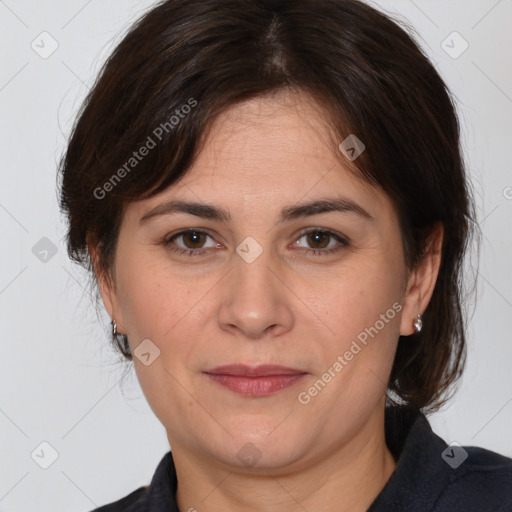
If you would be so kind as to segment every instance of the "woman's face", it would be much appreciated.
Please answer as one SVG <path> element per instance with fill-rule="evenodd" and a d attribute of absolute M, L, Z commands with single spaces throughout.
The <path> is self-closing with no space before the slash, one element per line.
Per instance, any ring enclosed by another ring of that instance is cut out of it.
<path fill-rule="evenodd" d="M 149 404 L 166 429 L 173 451 L 181 451 L 231 467 L 255 466 L 267 468 L 295 467 L 349 445 L 363 449 L 382 429 L 383 400 L 399 334 L 412 334 L 412 320 L 420 310 L 422 297 L 405 267 L 398 219 L 388 197 L 358 179 L 344 167 L 344 156 L 333 154 L 319 107 L 308 97 L 281 93 L 278 97 L 254 99 L 228 110 L 215 124 L 198 159 L 182 181 L 153 198 L 128 204 L 122 221 L 115 259 L 114 287 L 101 283 L 102 296 L 110 314 L 116 319 L 119 331 L 128 335 L 138 378 Z M 279 365 L 292 370 L 278 377 L 275 370 L 261 371 L 267 376 L 226 375 L 223 369 L 213 378 L 213 369 L 226 365 Z M 205 205 L 194 214 L 172 205 L 172 201 Z M 322 201 L 316 209 L 305 206 Z M 194 233 L 177 234 L 187 228 Z M 369 151 L 372 141 L 363 141 Z"/>

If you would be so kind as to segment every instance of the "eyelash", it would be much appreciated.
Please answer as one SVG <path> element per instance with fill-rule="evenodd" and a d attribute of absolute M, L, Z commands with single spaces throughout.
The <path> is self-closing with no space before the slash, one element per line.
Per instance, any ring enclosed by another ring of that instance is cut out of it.
<path fill-rule="evenodd" d="M 328 235 L 338 241 L 341 244 L 329 249 L 305 249 L 306 254 L 311 253 L 316 256 L 322 256 L 335 253 L 350 245 L 347 239 L 331 231 L 317 228 L 302 231 L 296 241 L 300 240 L 304 236 L 310 233 L 320 233 L 324 235 Z M 205 234 L 206 235 L 213 239 L 213 237 L 207 232 L 203 230 L 189 228 L 189 229 L 182 230 L 170 237 L 166 237 L 161 243 L 171 251 L 179 253 L 181 255 L 188 254 L 188 256 L 200 256 L 206 254 L 209 249 L 185 249 L 178 247 L 171 247 L 172 241 L 181 236 L 191 233 Z"/>

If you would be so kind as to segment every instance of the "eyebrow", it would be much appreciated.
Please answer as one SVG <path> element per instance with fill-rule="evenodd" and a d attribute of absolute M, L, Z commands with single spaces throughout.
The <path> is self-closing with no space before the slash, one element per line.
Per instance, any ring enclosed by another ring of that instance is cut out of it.
<path fill-rule="evenodd" d="M 358 204 L 350 199 L 344 198 L 338 199 L 329 199 L 317 200 L 309 203 L 290 206 L 283 208 L 278 223 L 323 213 L 334 212 L 351 213 L 356 214 L 370 221 L 375 221 L 374 217 Z M 187 213 L 202 218 L 224 222 L 228 222 L 232 219 L 229 211 L 217 206 L 202 203 L 177 200 L 172 200 L 161 204 L 152 209 L 141 217 L 139 223 L 143 224 L 152 219 L 158 216 L 180 213 Z"/>

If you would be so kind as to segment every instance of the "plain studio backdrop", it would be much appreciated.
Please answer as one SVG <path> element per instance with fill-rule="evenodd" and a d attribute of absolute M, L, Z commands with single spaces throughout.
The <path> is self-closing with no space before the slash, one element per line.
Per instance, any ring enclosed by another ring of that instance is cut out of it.
<path fill-rule="evenodd" d="M 2 61 L 0 69 L 1 149 L 0 226 L 1 230 L 0 291 L 0 320 L 2 356 L 0 360 L 0 511 L 23 512 L 86 511 L 115 500 L 148 483 L 160 459 L 169 448 L 164 429 L 147 405 L 133 373 L 121 382 L 123 370 L 115 353 L 109 348 L 107 315 L 99 322 L 87 290 L 85 272 L 69 261 L 63 244 L 65 228 L 59 213 L 56 189 L 56 169 L 78 107 L 88 91 L 102 63 L 134 20 L 156 2 L 147 0 L 0 0 L 0 35 Z M 463 133 L 463 149 L 476 194 L 478 217 L 483 233 L 477 281 L 476 305 L 468 328 L 468 360 L 465 374 L 451 403 L 430 418 L 434 430 L 447 441 L 481 446 L 512 457 L 512 379 L 509 366 L 512 359 L 512 151 L 512 59 L 512 2 L 508 0 L 386 0 L 371 4 L 410 22 L 420 35 L 422 45 L 457 98 Z"/>

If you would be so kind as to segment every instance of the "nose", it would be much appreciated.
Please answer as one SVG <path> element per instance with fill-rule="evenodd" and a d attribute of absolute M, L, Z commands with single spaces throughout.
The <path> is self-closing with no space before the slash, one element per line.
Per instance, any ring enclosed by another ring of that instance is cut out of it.
<path fill-rule="evenodd" d="M 264 250 L 254 261 L 248 262 L 238 255 L 234 255 L 233 269 L 226 277 L 218 317 L 219 324 L 222 329 L 236 335 L 244 336 L 254 340 L 261 339 L 268 335 L 278 336 L 292 329 L 294 318 L 291 306 L 293 296 L 286 284 L 283 270 L 276 261 L 272 261 L 271 250 Z"/>

